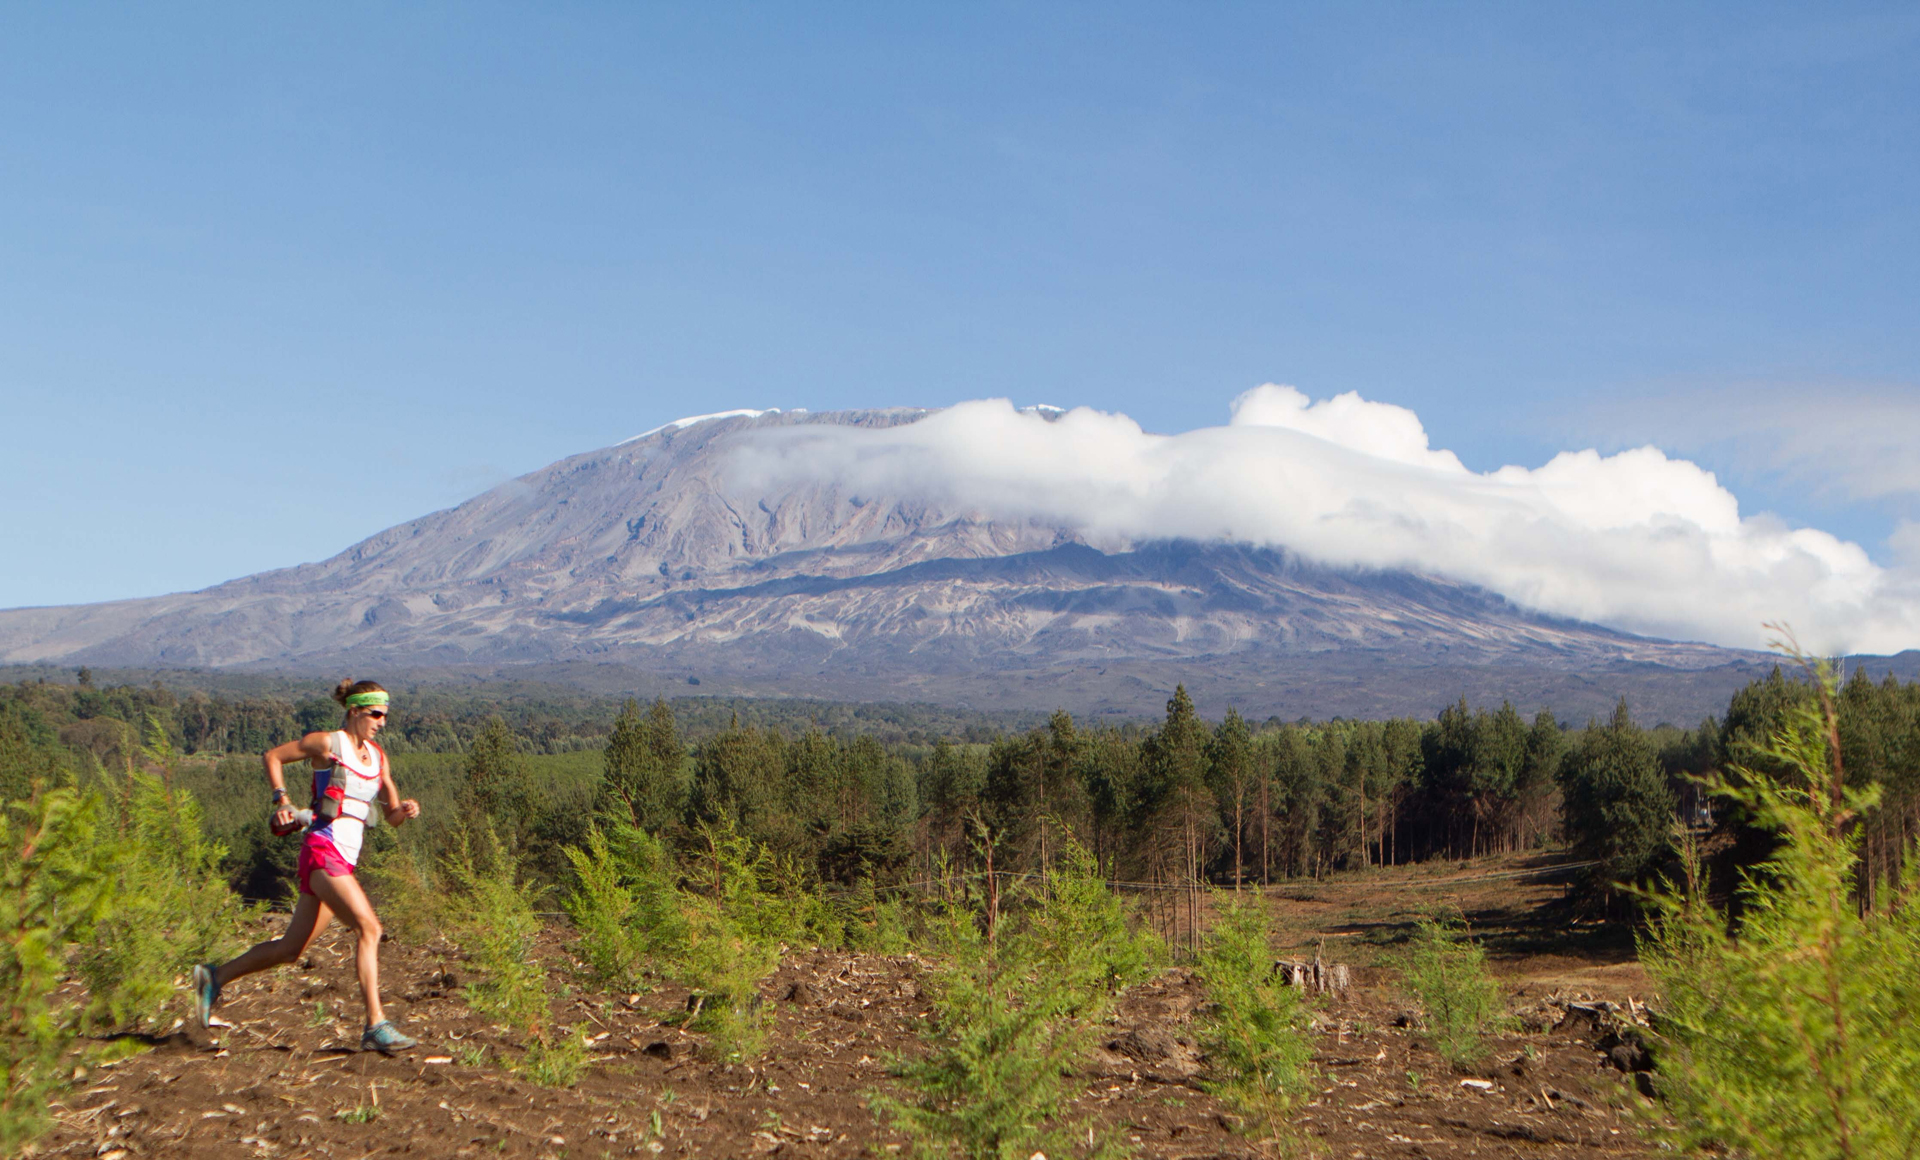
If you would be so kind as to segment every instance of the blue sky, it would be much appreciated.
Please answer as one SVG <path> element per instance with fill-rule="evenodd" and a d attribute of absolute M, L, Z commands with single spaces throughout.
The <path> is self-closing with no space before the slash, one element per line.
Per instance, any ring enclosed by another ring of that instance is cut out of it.
<path fill-rule="evenodd" d="M 7 6 L 0 25 L 0 417 L 7 435 L 0 606 L 88 601 L 185 589 L 313 558 L 514 475 L 685 415 L 739 407 L 933 406 L 988 396 L 1112 409 L 1165 432 L 1225 422 L 1232 398 L 1269 380 L 1406 406 L 1473 470 L 1543 463 L 1558 450 L 1655 444 L 1713 469 L 1750 510 L 1830 530 L 1887 559 L 1887 537 L 1920 513 L 1919 90 L 1920 10 L 1901 6 L 1173 5 L 496 6 Z"/>

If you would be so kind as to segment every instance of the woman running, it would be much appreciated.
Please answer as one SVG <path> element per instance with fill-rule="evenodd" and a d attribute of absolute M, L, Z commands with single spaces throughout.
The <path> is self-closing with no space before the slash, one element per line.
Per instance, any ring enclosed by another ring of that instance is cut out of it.
<path fill-rule="evenodd" d="M 295 823 L 294 808 L 285 788 L 283 764 L 305 760 L 311 764 L 313 815 L 307 827 L 296 869 L 299 897 L 288 927 L 281 937 L 255 946 L 227 964 L 195 966 L 192 979 L 200 1024 L 207 1026 L 224 987 L 239 978 L 298 959 L 334 916 L 339 916 L 358 932 L 357 967 L 368 1015 L 360 1049 L 390 1053 L 416 1046 L 416 1040 L 400 1032 L 383 1014 L 378 985 L 378 950 L 383 927 L 353 873 L 375 797 L 384 795 L 386 821 L 396 826 L 419 815 L 418 801 L 400 799 L 384 751 L 372 740 L 386 724 L 390 697 L 381 685 L 371 681 L 342 681 L 332 696 L 347 710 L 342 729 L 331 733 L 313 733 L 265 752 L 262 761 L 273 790 L 274 828 L 283 832 Z"/>

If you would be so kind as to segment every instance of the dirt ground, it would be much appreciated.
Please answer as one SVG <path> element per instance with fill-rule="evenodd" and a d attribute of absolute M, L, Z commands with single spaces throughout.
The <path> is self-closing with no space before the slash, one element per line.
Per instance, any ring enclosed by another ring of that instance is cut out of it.
<path fill-rule="evenodd" d="M 361 1022 L 349 934 L 332 929 L 304 963 L 233 984 L 218 1014 L 232 1025 L 209 1032 L 183 1025 L 150 1049 L 90 1073 L 55 1109 L 58 1125 L 37 1147 L 42 1156 L 336 1158 L 505 1156 L 890 1157 L 911 1148 L 870 1111 L 869 1094 L 889 1089 L 888 1057 L 916 1050 L 928 1015 L 918 959 L 817 951 L 791 953 L 764 989 L 774 1027 L 763 1058 L 751 1066 L 710 1063 L 698 1037 L 662 1021 L 685 1003 L 684 991 L 612 996 L 577 988 L 555 1004 L 556 1022 L 592 1039 L 592 1066 L 574 1089 L 543 1089 L 499 1066 L 516 1049 L 461 1000 L 463 960 L 449 945 L 384 945 L 381 963 L 390 1016 L 422 1044 L 394 1059 L 355 1051 Z M 1652 1107 L 1603 1051 L 1614 1018 L 1632 1019 L 1647 988 L 1629 947 L 1604 930 L 1567 924 L 1557 906 L 1561 890 L 1548 864 L 1518 858 L 1370 872 L 1270 888 L 1277 921 L 1294 946 L 1352 966 L 1354 988 L 1318 1008 L 1317 1093 L 1295 1121 L 1309 1153 L 1334 1157 L 1621 1157 L 1654 1153 L 1637 1128 Z M 1189 969 L 1177 966 L 1126 995 L 1098 1036 L 1074 1108 L 1149 1158 L 1253 1157 L 1271 1153 L 1240 1131 L 1232 1110 L 1207 1093 L 1192 1023 L 1205 991 Z M 1446 904 L 1463 910 L 1493 952 L 1518 1022 L 1474 1073 L 1455 1073 L 1422 1040 L 1391 966 L 1414 919 Z M 563 978 L 566 951 L 556 941 L 545 949 Z"/>

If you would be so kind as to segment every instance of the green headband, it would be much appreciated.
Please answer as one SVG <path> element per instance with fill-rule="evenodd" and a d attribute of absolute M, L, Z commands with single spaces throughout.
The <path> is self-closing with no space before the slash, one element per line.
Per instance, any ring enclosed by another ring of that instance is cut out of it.
<path fill-rule="evenodd" d="M 390 699 L 389 694 L 384 691 L 371 691 L 348 695 L 346 699 L 346 705 L 349 709 L 372 706 L 384 706 L 388 704 Z"/>

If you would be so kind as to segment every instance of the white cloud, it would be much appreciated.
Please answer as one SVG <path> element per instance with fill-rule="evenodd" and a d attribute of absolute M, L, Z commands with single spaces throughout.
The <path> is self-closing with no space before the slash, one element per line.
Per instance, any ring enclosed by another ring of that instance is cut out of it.
<path fill-rule="evenodd" d="M 1765 622 L 1787 620 L 1807 647 L 1830 652 L 1888 652 L 1920 645 L 1920 584 L 1913 573 L 1880 568 L 1859 546 L 1814 529 L 1792 528 L 1767 515 L 1741 517 L 1737 499 L 1708 471 L 1649 446 L 1604 456 L 1590 450 L 1564 452 L 1540 467 L 1472 473 L 1452 452 L 1432 449 L 1417 414 L 1350 393 L 1315 403 L 1294 388 L 1268 384 L 1235 399 L 1230 425 L 1167 435 L 1147 433 L 1129 417 L 1081 407 L 1049 419 L 996 399 L 964 403 L 907 425 L 877 430 L 821 424 L 747 431 L 732 467 L 740 484 L 765 487 L 826 478 L 863 493 L 924 500 L 994 518 L 1040 519 L 1074 528 L 1105 548 L 1158 538 L 1219 539 L 1281 547 L 1332 565 L 1415 569 L 1481 585 L 1535 609 L 1661 636 L 1762 648 Z"/>

